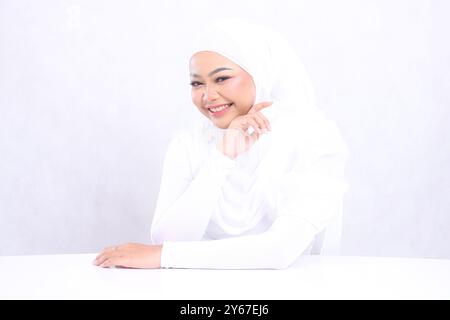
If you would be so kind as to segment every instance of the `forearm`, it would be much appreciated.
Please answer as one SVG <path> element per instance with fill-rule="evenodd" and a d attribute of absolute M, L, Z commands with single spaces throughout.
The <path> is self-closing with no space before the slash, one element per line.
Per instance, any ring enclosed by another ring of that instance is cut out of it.
<path fill-rule="evenodd" d="M 165 268 L 236 269 L 280 269 L 288 267 L 300 255 L 308 248 L 316 233 L 316 229 L 310 224 L 298 218 L 293 219 L 284 217 L 277 220 L 269 230 L 259 235 L 245 236 L 213 241 L 201 241 L 165 242 L 162 249 L 161 266 Z"/>

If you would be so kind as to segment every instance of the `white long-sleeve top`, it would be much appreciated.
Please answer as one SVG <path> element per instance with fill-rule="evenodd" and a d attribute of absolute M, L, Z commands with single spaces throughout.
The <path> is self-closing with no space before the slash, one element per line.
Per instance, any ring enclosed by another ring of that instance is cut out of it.
<path fill-rule="evenodd" d="M 272 131 L 264 135 L 246 152 L 233 159 L 222 154 L 216 147 L 218 129 L 208 126 L 189 132 L 176 135 L 170 143 L 164 161 L 161 185 L 151 229 L 152 244 L 162 244 L 161 268 L 257 269 L 278 269 L 287 267 L 308 248 L 315 236 L 325 228 L 341 205 L 347 186 L 344 177 L 344 168 L 348 153 L 337 126 L 317 111 L 303 118 L 283 116 L 265 112 L 271 123 Z"/>

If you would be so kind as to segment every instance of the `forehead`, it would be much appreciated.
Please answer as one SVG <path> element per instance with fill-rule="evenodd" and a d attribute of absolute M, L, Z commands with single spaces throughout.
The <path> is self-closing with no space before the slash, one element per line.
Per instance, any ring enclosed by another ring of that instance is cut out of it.
<path fill-rule="evenodd" d="M 207 51 L 202 51 L 196 53 L 191 57 L 189 66 L 191 71 L 198 73 L 211 71 L 213 69 L 221 67 L 227 67 L 235 69 L 241 68 L 236 64 L 227 58 L 215 52 Z"/>

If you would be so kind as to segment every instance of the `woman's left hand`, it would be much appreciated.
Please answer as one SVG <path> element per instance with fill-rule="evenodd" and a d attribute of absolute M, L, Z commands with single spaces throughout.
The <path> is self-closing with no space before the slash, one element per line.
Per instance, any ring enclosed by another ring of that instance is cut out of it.
<path fill-rule="evenodd" d="M 250 149 L 252 146 L 259 138 L 262 133 L 266 133 L 271 130 L 269 120 L 259 111 L 272 105 L 272 102 L 263 102 L 253 106 L 247 113 L 248 114 L 238 116 L 232 120 L 224 134 L 223 139 L 219 141 L 217 148 L 225 155 L 233 159 Z M 250 127 L 252 127 L 254 131 L 251 135 L 247 132 Z"/>
<path fill-rule="evenodd" d="M 161 257 L 162 245 L 148 245 L 136 243 L 128 243 L 123 245 L 109 247 L 103 250 L 96 258 L 93 263 L 98 266 L 103 267 L 121 267 L 132 268 L 153 269 L 161 267 Z"/>

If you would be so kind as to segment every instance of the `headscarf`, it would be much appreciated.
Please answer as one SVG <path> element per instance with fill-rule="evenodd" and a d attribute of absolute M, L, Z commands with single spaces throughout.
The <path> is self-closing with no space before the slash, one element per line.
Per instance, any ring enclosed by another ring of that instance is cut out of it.
<path fill-rule="evenodd" d="M 198 37 L 191 50 L 192 54 L 202 51 L 211 51 L 221 54 L 241 67 L 252 76 L 256 89 L 255 104 L 266 101 L 272 101 L 273 105 L 260 111 L 268 117 L 271 124 L 273 119 L 280 119 L 278 128 L 268 135 L 262 136 L 251 150 L 235 159 L 244 168 L 256 168 L 244 171 L 249 173 L 248 177 L 238 173 L 236 177 L 242 185 L 248 184 L 247 190 L 257 190 L 261 196 L 255 198 L 255 203 L 248 204 L 246 193 L 229 187 L 226 195 L 231 204 L 226 201 L 222 204 L 223 208 L 231 207 L 222 213 L 216 212 L 211 220 L 218 221 L 227 234 L 239 234 L 255 225 L 259 221 L 261 212 L 257 216 L 252 213 L 258 211 L 247 209 L 246 205 L 256 208 L 260 207 L 262 202 L 272 197 L 283 199 L 284 190 L 301 190 L 307 185 L 315 183 L 298 172 L 287 177 L 283 175 L 283 162 L 287 166 L 296 166 L 295 159 L 286 158 L 285 148 L 290 148 L 290 142 L 303 141 L 303 145 L 307 145 L 308 153 L 305 159 L 312 159 L 321 152 L 322 148 L 334 151 L 344 147 L 337 130 L 333 141 L 327 141 L 322 144 L 322 129 L 330 130 L 323 114 L 315 105 L 313 87 L 305 68 L 293 48 L 281 34 L 265 26 L 234 19 L 225 19 L 207 27 Z M 206 132 L 214 132 L 207 138 L 213 141 L 218 129 L 207 120 L 209 127 Z M 318 146 L 308 144 L 309 135 L 318 137 Z M 328 183 L 329 188 L 334 188 L 334 184 Z M 244 206 L 242 210 L 235 209 L 240 206 Z M 280 180 L 271 180 L 273 176 Z"/>
<path fill-rule="evenodd" d="M 268 27 L 236 19 L 223 19 L 209 27 L 198 36 L 192 49 L 192 53 L 203 51 L 212 51 L 220 54 L 237 64 L 251 75 L 254 81 L 256 89 L 256 96 L 255 103 L 270 101 L 274 102 L 273 106 L 266 109 L 279 109 L 273 111 L 302 113 L 313 110 L 315 105 L 313 87 L 309 77 L 304 67 L 293 48 L 283 36 Z"/>

